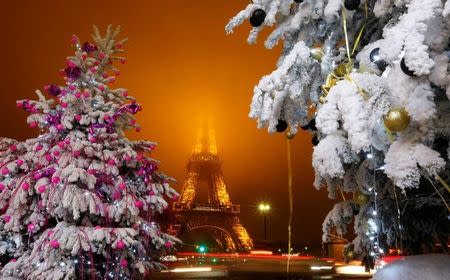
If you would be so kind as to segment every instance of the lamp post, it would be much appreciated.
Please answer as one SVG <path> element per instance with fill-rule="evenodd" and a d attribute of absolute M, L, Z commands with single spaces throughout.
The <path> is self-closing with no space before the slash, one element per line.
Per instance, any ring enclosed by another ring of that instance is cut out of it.
<path fill-rule="evenodd" d="M 267 238 L 267 214 L 270 210 L 271 208 L 269 204 L 265 203 L 260 203 L 258 206 L 258 208 L 259 212 L 263 215 L 264 221 L 264 240 L 268 239 Z"/>

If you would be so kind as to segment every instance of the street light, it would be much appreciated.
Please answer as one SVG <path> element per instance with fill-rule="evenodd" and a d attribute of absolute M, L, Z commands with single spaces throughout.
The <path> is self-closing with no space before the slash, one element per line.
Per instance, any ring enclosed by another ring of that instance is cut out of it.
<path fill-rule="evenodd" d="M 258 206 L 258 208 L 259 212 L 263 215 L 264 219 L 264 240 L 268 239 L 267 238 L 267 217 L 267 213 L 270 211 L 271 207 L 268 203 L 260 203 Z"/>

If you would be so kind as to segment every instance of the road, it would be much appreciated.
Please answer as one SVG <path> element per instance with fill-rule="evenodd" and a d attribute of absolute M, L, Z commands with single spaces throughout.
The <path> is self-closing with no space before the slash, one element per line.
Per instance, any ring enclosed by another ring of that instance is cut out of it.
<path fill-rule="evenodd" d="M 151 279 L 182 279 L 201 280 L 212 279 L 247 280 L 287 280 L 339 279 L 344 280 L 350 279 L 353 280 L 368 279 L 371 277 L 364 273 L 362 267 L 355 267 L 360 271 L 357 272 L 353 269 L 342 270 L 340 266 L 333 261 L 328 259 L 320 259 L 309 256 L 291 256 L 290 261 L 289 275 L 287 272 L 287 256 L 272 255 L 252 255 L 222 254 L 185 254 L 177 257 L 176 261 L 166 263 L 168 269 L 153 274 Z"/>

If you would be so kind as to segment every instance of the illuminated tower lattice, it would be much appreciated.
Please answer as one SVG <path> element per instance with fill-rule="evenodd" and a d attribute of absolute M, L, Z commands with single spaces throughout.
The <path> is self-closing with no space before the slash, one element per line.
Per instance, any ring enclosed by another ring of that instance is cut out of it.
<path fill-rule="evenodd" d="M 240 209 L 239 205 L 233 205 L 228 194 L 221 168 L 221 162 L 217 154 L 217 148 L 215 138 L 215 134 L 213 130 L 199 130 L 198 139 L 187 165 L 187 173 L 179 200 L 174 204 L 173 208 L 178 223 L 172 227 L 173 233 L 179 236 L 182 236 L 187 233 L 199 230 L 208 233 L 224 251 L 249 251 L 253 246 L 253 242 L 239 218 Z M 202 182 L 208 187 L 208 192 L 207 201 L 199 201 L 195 199 L 198 189 Z"/>

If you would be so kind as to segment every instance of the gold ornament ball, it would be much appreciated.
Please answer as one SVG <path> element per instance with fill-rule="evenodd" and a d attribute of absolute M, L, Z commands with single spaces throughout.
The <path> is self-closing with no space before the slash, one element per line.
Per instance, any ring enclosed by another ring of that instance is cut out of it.
<path fill-rule="evenodd" d="M 293 139 L 295 136 L 295 134 L 289 131 L 287 132 L 286 133 L 286 138 L 289 140 Z"/>
<path fill-rule="evenodd" d="M 324 52 L 322 48 L 320 47 L 315 47 L 310 50 L 310 53 L 313 58 L 314 59 L 320 62 L 323 56 L 324 56 Z"/>
<path fill-rule="evenodd" d="M 345 258 L 347 261 L 351 261 L 351 260 L 355 259 L 355 252 L 352 250 L 348 250 L 345 254 Z"/>
<path fill-rule="evenodd" d="M 366 205 L 369 201 L 370 198 L 369 195 L 363 193 L 359 191 L 358 191 L 353 194 L 353 200 L 358 204 L 361 206 Z"/>
<path fill-rule="evenodd" d="M 397 132 L 401 131 L 405 129 L 409 126 L 410 121 L 410 117 L 408 113 L 405 109 L 405 108 L 400 107 L 402 108 L 392 108 L 384 118 L 384 123 L 385 125 L 390 131 Z"/>

